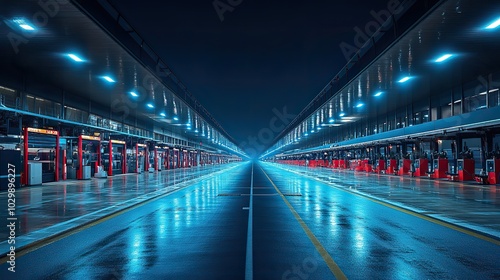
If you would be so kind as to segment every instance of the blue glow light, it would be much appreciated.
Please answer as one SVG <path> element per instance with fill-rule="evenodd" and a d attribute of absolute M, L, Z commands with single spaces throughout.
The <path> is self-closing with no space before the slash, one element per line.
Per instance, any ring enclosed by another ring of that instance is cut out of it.
<path fill-rule="evenodd" d="M 310 134 L 306 133 L 303 135 L 307 137 L 307 136 Z"/>
<path fill-rule="evenodd" d="M 453 56 L 452 54 L 446 54 L 444 55 L 443 55 L 435 60 L 436 64 L 437 63 L 443 62 L 447 60 Z"/>
<path fill-rule="evenodd" d="M 74 54 L 68 54 L 66 55 L 74 61 L 77 62 L 84 62 L 84 60 L 78 56 Z"/>
<path fill-rule="evenodd" d="M 334 123 L 335 120 L 332 118 L 330 120 L 329 118 L 329 123 Z"/>
<path fill-rule="evenodd" d="M 364 106 L 364 104 L 363 103 L 359 103 L 355 106 L 358 108 L 360 108 Z"/>
<path fill-rule="evenodd" d="M 191 127 L 191 123 L 189 123 L 185 124 L 189 127 Z"/>
<path fill-rule="evenodd" d="M 166 117 L 166 114 L 163 112 L 159 114 L 163 117 Z"/>
<path fill-rule="evenodd" d="M 486 25 L 486 29 L 494 29 L 498 27 L 499 25 L 500 27 L 500 18 L 497 19 L 493 22 L 487 26 Z"/>
<path fill-rule="evenodd" d="M 23 29 L 27 31 L 35 31 L 35 28 L 29 23 L 24 19 L 22 18 L 17 18 L 12 20 L 12 22 L 13 22 Z"/>
<path fill-rule="evenodd" d="M 111 83 L 115 83 L 116 81 L 110 77 L 108 76 L 103 76 L 102 78 L 108 82 Z"/>
<path fill-rule="evenodd" d="M 404 83 L 411 79 L 409 76 L 407 76 L 403 78 L 398 81 L 398 83 Z"/>
<path fill-rule="evenodd" d="M 345 115 L 345 113 L 341 112 L 339 115 L 339 117 L 344 117 Z"/>
<path fill-rule="evenodd" d="M 154 108 L 154 105 L 150 103 L 149 104 L 148 102 L 147 107 L 152 108 Z"/>
<path fill-rule="evenodd" d="M 197 133 L 199 132 L 197 128 L 194 132 Z"/>
<path fill-rule="evenodd" d="M 178 121 L 179 119 L 176 115 L 175 117 L 174 115 L 173 120 Z"/>
<path fill-rule="evenodd" d="M 375 94 L 373 95 L 376 97 L 378 97 L 382 95 L 383 93 L 384 92 L 380 91 Z"/>
<path fill-rule="evenodd" d="M 138 97 L 139 95 L 138 94 L 134 92 L 130 92 L 130 96 L 131 95 L 134 97 Z"/>

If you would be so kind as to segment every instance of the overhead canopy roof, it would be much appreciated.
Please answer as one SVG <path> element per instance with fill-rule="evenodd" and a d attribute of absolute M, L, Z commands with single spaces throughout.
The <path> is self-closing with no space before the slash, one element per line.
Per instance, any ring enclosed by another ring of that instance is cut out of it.
<path fill-rule="evenodd" d="M 2 0 L 0 32 L 0 60 L 3 66 L 0 71 L 11 77 L 21 76 L 42 81 L 65 91 L 69 94 L 80 97 L 111 109 L 112 113 L 115 117 L 147 119 L 156 126 L 194 140 L 204 139 L 216 142 L 224 142 L 236 149 L 233 140 L 200 104 L 194 98 L 147 44 L 138 44 L 140 37 L 125 21 L 116 22 L 106 10 L 94 1 L 48 1 L 51 5 L 39 4 L 45 1 L 27 0 Z M 127 34 L 128 40 L 121 41 L 123 34 Z M 97 13 L 90 18 L 89 10 Z M 21 80 L 11 84 L 22 85 Z M 80 4 L 88 5 L 88 11 Z"/>

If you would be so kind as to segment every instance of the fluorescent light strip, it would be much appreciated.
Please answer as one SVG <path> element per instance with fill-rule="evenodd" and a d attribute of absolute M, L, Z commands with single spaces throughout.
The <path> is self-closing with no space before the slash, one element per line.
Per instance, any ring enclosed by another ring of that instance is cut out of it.
<path fill-rule="evenodd" d="M 447 60 L 453 56 L 452 54 L 446 54 L 442 56 L 435 60 L 435 62 L 440 63 L 438 62 L 442 62 L 446 60 Z"/>
<path fill-rule="evenodd" d="M 83 60 L 79 57 L 73 54 L 68 54 L 69 57 L 76 62 L 82 62 L 85 60 Z"/>
<path fill-rule="evenodd" d="M 410 77 L 406 76 L 408 77 L 405 77 L 399 80 L 398 83 L 403 83 L 408 81 L 409 79 L 410 81 Z"/>
<path fill-rule="evenodd" d="M 31 26 L 27 24 L 19 24 L 19 26 L 25 30 L 30 31 L 34 31 L 35 29 Z"/>
<path fill-rule="evenodd" d="M 494 29 L 498 27 L 499 25 L 500 27 L 500 18 L 498 19 L 486 27 L 486 29 Z"/>
<path fill-rule="evenodd" d="M 114 81 L 111 77 L 107 76 L 103 76 L 102 78 L 108 82 L 113 83 L 115 83 L 115 79 Z"/>

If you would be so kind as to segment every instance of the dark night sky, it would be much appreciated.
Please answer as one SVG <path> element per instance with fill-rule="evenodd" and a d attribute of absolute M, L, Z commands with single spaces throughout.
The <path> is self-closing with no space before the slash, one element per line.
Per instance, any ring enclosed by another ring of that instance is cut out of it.
<path fill-rule="evenodd" d="M 274 116 L 273 107 L 281 111 L 286 105 L 288 113 L 298 114 L 319 92 L 347 62 L 339 46 L 343 41 L 353 45 L 356 25 L 363 30 L 367 23 L 374 20 L 369 11 L 387 10 L 388 0 L 314 1 L 285 1 L 271 3 L 263 0 L 244 0 L 230 12 L 226 11 L 222 22 L 213 5 L 213 0 L 196 1 L 112 0 L 115 6 L 162 58 L 191 92 L 240 145 L 251 136 L 256 137 L 263 128 L 270 128 L 269 122 Z M 228 4 L 226 0 L 219 1 Z"/>

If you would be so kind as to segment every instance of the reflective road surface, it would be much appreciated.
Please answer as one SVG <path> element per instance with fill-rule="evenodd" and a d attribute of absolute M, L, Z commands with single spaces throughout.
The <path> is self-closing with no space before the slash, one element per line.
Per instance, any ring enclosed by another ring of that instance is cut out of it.
<path fill-rule="evenodd" d="M 243 163 L 225 172 L 217 173 L 203 180 L 115 216 L 104 218 L 89 226 L 73 231 L 55 241 L 28 252 L 20 253 L 16 260 L 16 273 L 8 272 L 9 263 L 3 263 L 0 268 L 0 279 L 337 279 L 500 279 L 500 242 L 497 237 L 460 227 L 399 207 L 362 194 L 289 171 L 280 166 L 266 163 Z"/>

